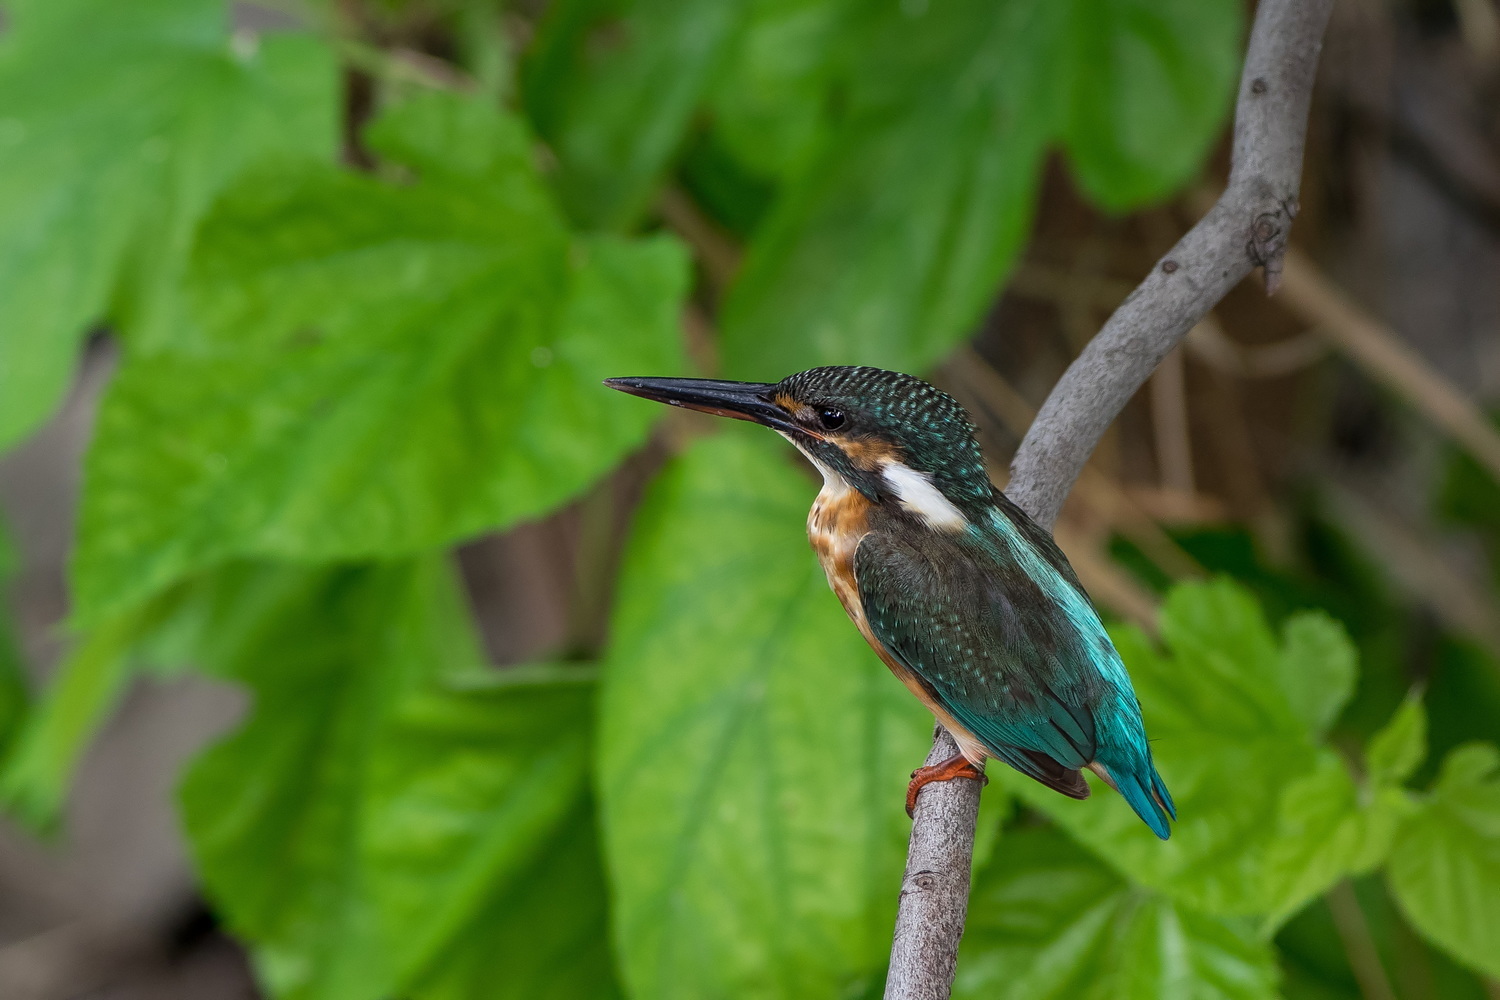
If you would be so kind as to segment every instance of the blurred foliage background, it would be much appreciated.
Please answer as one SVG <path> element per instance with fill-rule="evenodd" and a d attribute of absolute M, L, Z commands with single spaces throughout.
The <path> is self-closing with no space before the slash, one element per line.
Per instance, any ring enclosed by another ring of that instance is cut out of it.
<path fill-rule="evenodd" d="M 702 373 L 768 379 L 819 363 L 867 363 L 925 373 L 971 406 L 998 479 L 1051 383 L 1220 184 L 1248 9 L 1236 0 L 362 0 L 224 4 L 215 0 L 3 0 L 0 14 L 0 559 L 12 611 L 0 621 L 0 993 L 9 998 L 856 998 L 880 996 L 907 834 L 901 790 L 930 739 L 930 721 L 846 623 L 802 537 L 813 480 L 771 436 L 672 415 L 598 386 L 606 375 Z M 1500 436 L 1482 408 L 1500 401 L 1500 14 L 1489 0 L 1339 0 L 1320 69 L 1294 254 L 1276 299 L 1248 281 L 1193 332 L 1116 424 L 1076 489 L 1057 535 L 1115 627 L 1183 819 L 1162 845 L 1111 794 L 1073 803 L 1004 772 L 987 789 L 958 997 L 1417 999 L 1500 997 Z"/>

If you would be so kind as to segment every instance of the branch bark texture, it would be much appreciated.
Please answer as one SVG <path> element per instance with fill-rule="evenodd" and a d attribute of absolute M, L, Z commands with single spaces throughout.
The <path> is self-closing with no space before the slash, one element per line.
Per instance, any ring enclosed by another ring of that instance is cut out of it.
<path fill-rule="evenodd" d="M 1256 11 L 1237 97 L 1230 182 L 1213 208 L 1153 268 L 1059 380 L 1027 433 L 1013 461 L 1007 494 L 1038 523 L 1051 529 L 1067 495 L 1104 432 L 1163 359 L 1224 296 L 1256 267 L 1263 267 L 1268 293 L 1278 287 L 1291 223 L 1297 212 L 1302 162 L 1311 95 L 1332 0 L 1261 0 Z M 885 993 L 886 1000 L 945 1000 L 950 996 L 967 907 L 980 788 L 975 781 L 957 780 L 926 786 L 916 805 Z M 928 764 L 936 763 L 958 752 L 952 737 L 938 726 Z"/>

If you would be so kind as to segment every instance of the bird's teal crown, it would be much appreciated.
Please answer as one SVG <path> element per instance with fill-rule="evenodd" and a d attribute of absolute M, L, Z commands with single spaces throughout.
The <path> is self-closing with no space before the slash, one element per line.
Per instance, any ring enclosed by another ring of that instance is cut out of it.
<path fill-rule="evenodd" d="M 859 467 L 858 454 L 862 446 L 890 445 L 901 462 L 915 470 L 927 474 L 948 499 L 963 506 L 990 503 L 993 491 L 968 412 L 951 396 L 913 375 L 870 367 L 834 366 L 815 368 L 791 375 L 776 384 L 770 396 L 784 407 L 803 406 L 843 418 L 820 440 L 800 440 L 800 444 L 865 491 L 869 474 Z"/>

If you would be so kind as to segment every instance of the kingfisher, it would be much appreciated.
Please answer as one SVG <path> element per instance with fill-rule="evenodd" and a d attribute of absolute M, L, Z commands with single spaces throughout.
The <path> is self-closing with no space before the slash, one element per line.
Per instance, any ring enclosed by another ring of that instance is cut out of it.
<path fill-rule="evenodd" d="M 824 480 L 807 520 L 809 538 L 834 593 L 860 632 L 885 664 L 951 733 L 961 751 L 948 760 L 913 772 L 905 803 L 910 816 L 926 784 L 955 779 L 984 780 L 983 763 L 993 757 L 1070 798 L 1088 798 L 1085 767 L 1117 791 L 1158 837 L 1168 839 L 1176 807 L 1153 761 L 1130 676 L 1076 574 L 1050 534 L 991 484 L 969 415 L 954 398 L 914 376 L 870 367 L 837 366 L 809 369 L 773 383 L 658 377 L 612 378 L 606 386 L 655 401 L 765 425 L 789 440 L 820 472 Z"/>

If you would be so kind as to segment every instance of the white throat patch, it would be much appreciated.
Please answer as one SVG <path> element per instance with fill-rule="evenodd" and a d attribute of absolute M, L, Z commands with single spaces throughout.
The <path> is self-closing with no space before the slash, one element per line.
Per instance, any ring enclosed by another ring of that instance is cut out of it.
<path fill-rule="evenodd" d="M 933 530 L 958 531 L 964 530 L 970 525 L 961 511 L 949 501 L 933 483 L 928 475 L 896 461 L 890 461 L 882 465 L 882 477 L 896 495 L 902 506 L 919 517 Z"/>
<path fill-rule="evenodd" d="M 784 431 L 776 431 L 797 449 L 821 474 L 824 480 L 824 487 L 821 495 L 825 494 L 841 496 L 851 489 L 848 483 L 840 473 L 826 465 L 814 455 L 803 448 L 801 444 L 789 434 Z"/>

